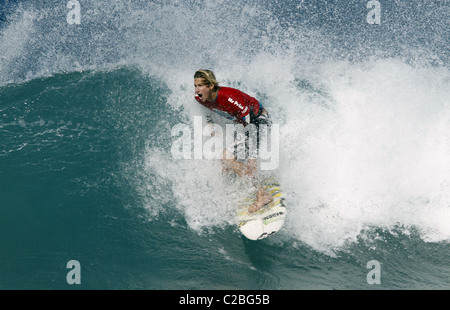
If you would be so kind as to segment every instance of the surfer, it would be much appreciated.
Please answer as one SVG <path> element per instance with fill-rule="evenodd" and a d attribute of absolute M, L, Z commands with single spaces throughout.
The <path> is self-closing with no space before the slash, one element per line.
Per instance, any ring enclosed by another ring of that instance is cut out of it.
<path fill-rule="evenodd" d="M 194 76 L 195 98 L 200 104 L 222 116 L 232 121 L 245 127 L 251 124 L 255 125 L 257 131 L 256 140 L 257 150 L 259 146 L 259 125 L 265 125 L 270 126 L 271 122 L 267 110 L 263 107 L 259 101 L 247 94 L 235 88 L 219 86 L 213 71 L 202 69 L 195 72 Z M 261 186 L 257 180 L 257 162 L 256 158 L 249 158 L 247 163 L 238 161 L 235 156 L 224 150 L 223 159 L 224 169 L 232 171 L 241 177 L 248 177 L 252 179 L 253 183 L 257 189 L 256 201 L 248 208 L 249 212 L 255 212 L 260 209 L 265 205 L 273 201 L 273 197 Z M 212 124 L 211 116 L 207 116 L 207 121 Z"/>

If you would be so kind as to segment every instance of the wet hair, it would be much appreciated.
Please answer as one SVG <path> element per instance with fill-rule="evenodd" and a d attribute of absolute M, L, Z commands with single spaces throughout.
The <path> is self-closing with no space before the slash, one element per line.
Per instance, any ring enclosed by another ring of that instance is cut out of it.
<path fill-rule="evenodd" d="M 202 78 L 205 82 L 206 85 L 214 85 L 213 91 L 217 91 L 219 88 L 219 82 L 217 81 L 213 72 L 209 70 L 205 69 L 201 69 L 197 71 L 196 71 L 194 75 L 194 79 L 197 78 Z"/>

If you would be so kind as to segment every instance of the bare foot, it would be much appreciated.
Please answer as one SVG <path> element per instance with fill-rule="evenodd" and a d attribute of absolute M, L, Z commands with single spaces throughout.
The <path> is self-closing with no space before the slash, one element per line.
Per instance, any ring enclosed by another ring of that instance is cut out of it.
<path fill-rule="evenodd" d="M 272 195 L 266 191 L 262 188 L 261 187 L 258 191 L 256 200 L 255 201 L 248 209 L 249 213 L 253 213 L 259 210 L 265 205 L 270 203 L 274 200 L 273 199 Z"/>

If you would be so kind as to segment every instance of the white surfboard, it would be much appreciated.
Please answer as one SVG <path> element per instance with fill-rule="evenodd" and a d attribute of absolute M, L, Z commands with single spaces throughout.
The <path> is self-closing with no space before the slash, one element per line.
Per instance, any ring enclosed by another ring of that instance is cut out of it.
<path fill-rule="evenodd" d="M 271 203 L 266 205 L 258 211 L 252 213 L 248 211 L 248 207 L 253 203 L 256 198 L 256 193 L 250 198 L 245 199 L 242 206 L 239 207 L 236 218 L 237 218 L 238 225 L 240 230 L 244 236 L 251 240 L 261 240 L 279 231 L 283 226 L 286 215 L 286 208 L 284 195 L 278 182 L 275 177 L 271 177 L 263 181 L 263 187 L 275 198 Z"/>

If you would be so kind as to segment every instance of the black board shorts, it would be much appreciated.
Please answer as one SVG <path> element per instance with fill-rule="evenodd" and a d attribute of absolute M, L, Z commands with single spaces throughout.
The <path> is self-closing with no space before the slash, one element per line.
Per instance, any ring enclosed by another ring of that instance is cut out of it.
<path fill-rule="evenodd" d="M 261 108 L 260 111 L 256 117 L 254 115 L 251 117 L 250 124 L 246 126 L 242 132 L 238 132 L 235 136 L 236 144 L 227 149 L 228 152 L 233 154 L 237 159 L 255 159 L 258 157 L 260 146 L 262 141 L 268 137 L 270 129 L 272 122 L 269 113 Z"/>

